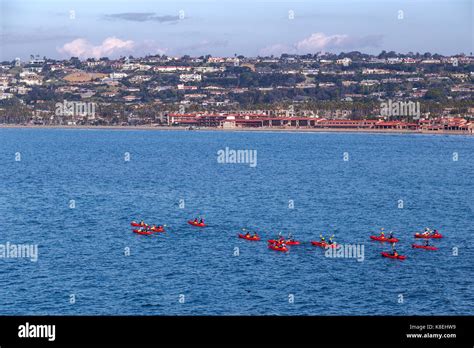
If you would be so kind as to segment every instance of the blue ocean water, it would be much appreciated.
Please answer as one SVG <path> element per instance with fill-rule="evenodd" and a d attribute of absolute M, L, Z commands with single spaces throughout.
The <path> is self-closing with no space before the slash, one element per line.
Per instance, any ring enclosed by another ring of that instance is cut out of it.
<path fill-rule="evenodd" d="M 474 138 L 461 136 L 373 134 L 228 132 L 0 129 L 0 244 L 38 244 L 38 262 L 16 258 L 0 258 L 0 314 L 129 315 L 244 315 L 251 314 L 306 315 L 387 315 L 474 314 L 473 257 Z M 364 260 L 325 257 L 325 250 L 310 245 L 309 241 L 318 239 L 320 233 L 334 234 L 338 243 L 356 243 L 364 245 Z M 269 250 L 265 241 L 251 242 L 236 237 L 242 227 L 257 230 L 265 240 L 283 231 L 306 243 L 284 253 Z M 368 239 L 382 227 L 394 231 L 401 240 L 396 249 L 408 259 L 403 261 L 382 258 L 380 252 L 390 247 Z M 217 163 L 217 151 L 227 148 L 257 150 L 257 166 Z M 445 238 L 434 242 L 440 251 L 412 250 L 413 233 L 427 226 L 439 229 Z M 167 234 L 140 236 L 131 232 L 130 221 L 141 219 L 150 223 L 167 224 Z M 185 221 L 199 215 L 204 216 L 209 226 L 202 230 L 188 225 Z"/>

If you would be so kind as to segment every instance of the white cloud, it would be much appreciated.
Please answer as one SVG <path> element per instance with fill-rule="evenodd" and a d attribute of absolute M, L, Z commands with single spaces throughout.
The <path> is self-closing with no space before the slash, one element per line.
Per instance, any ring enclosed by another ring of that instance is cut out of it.
<path fill-rule="evenodd" d="M 311 52 L 324 50 L 330 48 L 338 48 L 343 47 L 351 41 L 348 35 L 338 35 L 340 34 L 332 35 L 326 35 L 320 32 L 318 33 L 314 33 L 310 36 L 296 43 L 295 47 L 298 52 L 303 52 L 307 53 Z"/>
<path fill-rule="evenodd" d="M 65 44 L 57 50 L 62 54 L 68 56 L 74 56 L 82 58 L 94 58 L 107 57 L 121 54 L 130 53 L 136 46 L 135 42 L 131 40 L 124 40 L 114 37 L 107 37 L 99 46 L 95 46 L 83 38 L 79 38 Z"/>
<path fill-rule="evenodd" d="M 358 49 L 366 47 L 378 47 L 383 37 L 379 35 L 359 37 L 352 37 L 346 34 L 327 35 L 321 32 L 312 34 L 308 37 L 292 45 L 276 44 L 266 47 L 260 51 L 263 55 L 268 55 L 272 54 L 277 55 L 284 53 L 293 54 L 299 54 L 314 53 L 334 49 L 344 50 L 345 49 Z"/>

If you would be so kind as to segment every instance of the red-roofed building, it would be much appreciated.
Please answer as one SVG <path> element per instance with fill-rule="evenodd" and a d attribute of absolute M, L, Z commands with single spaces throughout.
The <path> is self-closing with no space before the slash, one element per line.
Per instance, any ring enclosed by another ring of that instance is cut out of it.
<path fill-rule="evenodd" d="M 316 125 L 316 128 L 344 128 L 359 129 L 363 128 L 364 129 L 373 128 L 375 123 L 378 121 L 374 120 L 353 120 L 339 119 L 335 120 L 331 119 L 319 119 Z"/>
<path fill-rule="evenodd" d="M 219 113 L 215 114 L 205 113 L 175 114 L 173 113 L 168 115 L 168 125 L 179 126 L 212 127 L 221 128 L 256 128 L 260 127 L 269 128 L 307 128 L 330 129 L 355 129 L 394 130 L 448 131 L 459 131 L 473 133 L 474 124 L 462 118 L 441 118 L 425 120 L 420 120 L 416 122 L 408 122 L 397 120 L 390 121 L 378 120 L 358 120 L 336 119 L 321 119 L 313 117 L 272 117 L 265 114 L 255 113 Z"/>
<path fill-rule="evenodd" d="M 409 129 L 414 130 L 418 129 L 418 124 L 416 123 L 409 123 L 401 121 L 379 121 L 375 123 L 374 128 L 377 129 L 405 129 L 403 130 Z"/>

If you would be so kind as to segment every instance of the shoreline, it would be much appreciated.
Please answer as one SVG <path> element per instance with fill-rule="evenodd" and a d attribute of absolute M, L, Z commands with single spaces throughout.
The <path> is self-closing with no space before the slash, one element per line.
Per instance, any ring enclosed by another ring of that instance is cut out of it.
<path fill-rule="evenodd" d="M 186 127 L 156 126 L 86 126 L 76 125 L 72 126 L 66 125 L 18 125 L 0 124 L 0 129 L 67 129 L 90 130 L 146 130 L 151 131 L 155 130 L 162 131 L 198 131 L 237 132 L 280 132 L 313 133 L 349 133 L 382 134 L 417 134 L 440 135 L 461 135 L 470 136 L 474 135 L 473 133 L 465 131 L 433 131 L 397 129 L 364 129 L 342 128 L 282 128 L 278 127 L 240 128 L 227 128 L 203 127 L 190 130 Z"/>

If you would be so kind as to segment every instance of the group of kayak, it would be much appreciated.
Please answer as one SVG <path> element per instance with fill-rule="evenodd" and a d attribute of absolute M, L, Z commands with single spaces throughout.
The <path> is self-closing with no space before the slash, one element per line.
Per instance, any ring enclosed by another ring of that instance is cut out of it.
<path fill-rule="evenodd" d="M 289 251 L 288 245 L 289 246 L 301 245 L 301 242 L 294 239 L 290 233 L 286 238 L 280 234 L 274 239 L 268 240 L 268 247 L 273 250 L 278 251 L 285 252 Z M 311 241 L 311 244 L 315 246 L 336 248 L 336 244 L 333 240 L 334 235 L 329 238 L 328 241 L 320 234 L 320 241 Z M 256 233 L 251 234 L 248 230 L 245 234 L 238 234 L 239 238 L 251 241 L 259 241 L 261 240 L 260 236 Z"/>
<path fill-rule="evenodd" d="M 427 227 L 426 227 L 424 231 L 420 233 L 415 233 L 414 237 L 416 238 L 420 238 L 425 239 L 425 240 L 423 244 L 412 244 L 412 248 L 430 250 L 438 250 L 438 248 L 430 244 L 429 240 L 432 239 L 438 239 L 443 238 L 442 234 L 439 233 L 438 230 L 432 230 Z"/>
<path fill-rule="evenodd" d="M 154 224 L 151 225 L 147 224 L 143 221 L 138 222 L 132 221 L 131 224 L 132 227 L 138 227 L 132 230 L 134 233 L 142 235 L 150 235 L 154 233 L 161 233 L 165 232 L 164 227 L 163 225 L 158 225 L 158 226 Z"/>
<path fill-rule="evenodd" d="M 268 247 L 273 250 L 284 252 L 289 251 L 288 246 L 293 245 L 299 245 L 300 242 L 292 238 L 291 234 L 286 238 L 282 237 L 281 233 L 276 237 L 278 238 L 268 240 Z M 239 238 L 251 241 L 259 241 L 261 240 L 260 236 L 256 233 L 251 234 L 248 230 L 245 234 L 238 234 Z"/>
<path fill-rule="evenodd" d="M 369 238 L 375 241 L 391 243 L 392 251 L 385 251 L 381 253 L 383 257 L 402 260 L 406 259 L 406 255 L 400 255 L 395 247 L 400 240 L 394 236 L 393 232 L 389 232 L 388 237 L 385 232 L 383 227 L 377 235 L 373 235 Z M 438 248 L 430 244 L 430 239 L 439 239 L 444 237 L 436 229 L 432 230 L 426 226 L 423 232 L 418 232 L 413 236 L 418 239 L 426 239 L 422 244 L 412 244 L 412 248 L 416 249 L 433 250 L 438 250 Z M 276 238 L 268 240 L 268 247 L 274 251 L 289 252 L 288 246 L 300 245 L 302 243 L 294 239 L 290 233 L 286 238 L 282 236 L 280 232 Z M 131 226 L 136 228 L 131 230 L 135 233 L 143 235 L 151 235 L 155 233 L 161 233 L 165 232 L 164 225 L 148 225 L 143 221 L 137 222 L 132 220 Z M 327 239 L 320 234 L 320 241 L 311 241 L 311 245 L 326 248 L 336 248 L 337 244 L 334 240 L 334 235 Z M 239 238 L 251 241 L 260 241 L 261 237 L 255 232 L 252 234 L 248 231 L 244 234 L 238 234 Z M 196 218 L 193 220 L 187 220 L 188 224 L 197 227 L 206 227 L 204 220 Z"/>
<path fill-rule="evenodd" d="M 391 243 L 392 249 L 390 252 L 383 252 L 380 254 L 384 257 L 402 260 L 406 259 L 406 255 L 400 255 L 395 248 L 396 243 L 399 242 L 399 239 L 395 238 L 392 231 L 390 232 L 388 237 L 386 236 L 383 227 L 378 236 L 370 236 L 371 239 L 382 242 L 387 242 Z M 415 233 L 414 237 L 419 238 L 426 239 L 422 244 L 412 244 L 412 248 L 416 249 L 433 250 L 438 250 L 438 248 L 430 244 L 429 239 L 439 239 L 443 237 L 437 230 L 431 230 L 430 228 L 426 227 L 423 232 L 419 232 Z"/>
<path fill-rule="evenodd" d="M 293 238 L 290 232 L 287 238 L 283 237 L 280 232 L 277 238 L 268 240 L 268 248 L 277 251 L 285 252 L 289 251 L 288 245 L 289 246 L 300 245 L 301 243 Z"/>
<path fill-rule="evenodd" d="M 143 220 L 139 222 L 134 221 L 130 222 L 132 227 L 135 227 L 132 231 L 137 234 L 144 235 L 151 235 L 155 233 L 161 233 L 165 232 L 165 231 L 164 227 L 167 225 L 157 225 L 153 224 L 153 225 L 146 224 Z M 196 227 L 205 227 L 206 225 L 201 217 L 200 219 L 196 218 L 193 220 L 189 220 L 188 223 L 189 224 Z"/>

